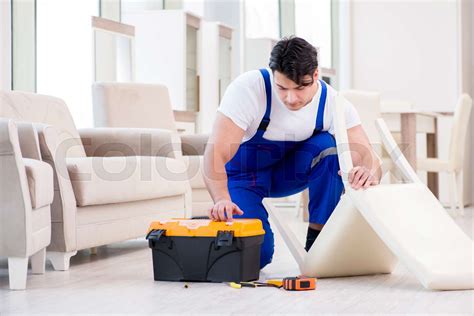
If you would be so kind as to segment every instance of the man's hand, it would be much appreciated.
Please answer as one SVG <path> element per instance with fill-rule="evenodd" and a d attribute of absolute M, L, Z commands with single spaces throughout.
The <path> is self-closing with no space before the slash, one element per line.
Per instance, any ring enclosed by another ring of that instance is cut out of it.
<path fill-rule="evenodd" d="M 233 217 L 234 214 L 241 215 L 244 213 L 236 204 L 231 201 L 226 199 L 222 199 L 222 200 L 217 201 L 213 207 L 209 210 L 209 218 L 210 218 L 217 221 L 232 221 Z"/>
<path fill-rule="evenodd" d="M 365 189 L 372 186 L 379 184 L 378 177 L 369 169 L 363 166 L 356 166 L 349 172 L 348 179 L 349 183 L 353 189 L 357 190 L 361 188 Z M 339 175 L 341 175 L 341 171 L 339 171 Z"/>
<path fill-rule="evenodd" d="M 378 185 L 382 176 L 381 161 L 376 153 L 375 153 L 365 132 L 361 124 L 347 130 L 348 138 L 351 152 L 351 156 L 354 167 L 348 174 L 348 181 L 353 189 L 357 190 L 361 188 L 365 189 L 371 186 Z"/>

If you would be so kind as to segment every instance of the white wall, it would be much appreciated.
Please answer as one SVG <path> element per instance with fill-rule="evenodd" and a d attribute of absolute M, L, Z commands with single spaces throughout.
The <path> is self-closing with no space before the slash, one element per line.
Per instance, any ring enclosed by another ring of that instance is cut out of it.
<path fill-rule="evenodd" d="M 458 95 L 457 60 L 457 11 L 456 1 L 357 1 L 351 2 L 352 62 L 352 87 L 358 89 L 380 91 L 383 98 L 397 98 L 413 102 L 416 108 L 421 109 L 440 111 L 452 111 Z"/>
<path fill-rule="evenodd" d="M 349 88 L 381 92 L 383 99 L 399 99 L 412 102 L 416 109 L 428 111 L 453 112 L 461 91 L 472 92 L 465 88 L 471 84 L 472 73 L 469 68 L 472 63 L 470 44 L 461 34 L 470 34 L 461 30 L 468 28 L 470 17 L 461 8 L 460 4 L 467 5 L 469 0 L 407 1 L 350 1 L 345 30 L 351 33 L 346 41 L 350 45 L 346 51 L 341 51 L 341 62 L 345 61 L 350 65 L 350 69 L 344 71 Z M 449 134 L 449 122 L 441 121 L 439 127 L 439 157 L 446 158 L 448 153 Z M 447 189 L 442 175 L 440 181 L 440 197 L 447 198 Z M 467 194 L 471 191 L 472 176 L 470 171 L 466 176 Z"/>
<path fill-rule="evenodd" d="M 0 1 L 0 90 L 7 90 L 11 89 L 11 30 L 10 1 Z"/>

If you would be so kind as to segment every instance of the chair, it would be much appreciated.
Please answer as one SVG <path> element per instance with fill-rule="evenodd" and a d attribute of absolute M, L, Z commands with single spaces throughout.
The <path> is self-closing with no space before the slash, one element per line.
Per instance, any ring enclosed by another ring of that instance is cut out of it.
<path fill-rule="evenodd" d="M 161 129 L 177 133 L 177 129 L 167 87 L 160 84 L 126 83 L 105 82 L 93 84 L 93 94 L 94 121 L 96 127 L 146 128 Z M 181 147 L 184 160 L 186 164 L 192 192 L 192 209 L 193 215 L 206 215 L 207 211 L 213 204 L 212 198 L 208 192 L 202 175 L 204 150 L 209 136 L 201 133 L 201 135 L 180 135 Z"/>
<path fill-rule="evenodd" d="M 436 158 L 426 158 L 417 160 L 417 169 L 429 172 L 446 172 L 449 174 L 450 202 L 452 212 L 456 212 L 456 204 L 458 205 L 461 215 L 464 215 L 463 190 L 463 171 L 465 152 L 466 137 L 468 132 L 468 127 L 470 115 L 472 107 L 472 100 L 468 94 L 462 94 L 459 99 L 455 110 L 450 140 L 448 160 L 444 160 Z"/>
<path fill-rule="evenodd" d="M 33 122 L 38 134 L 42 158 L 54 168 L 54 199 L 51 210 L 52 239 L 47 251 L 47 257 L 52 263 L 55 270 L 69 270 L 70 259 L 78 250 L 87 249 L 144 236 L 151 221 L 179 216 L 186 216 L 190 211 L 190 189 L 185 172 L 185 166 L 181 159 L 181 151 L 176 146 L 173 133 L 163 130 L 150 129 L 92 128 L 77 130 L 65 102 L 55 97 L 23 92 L 0 92 L 0 116 L 25 121 Z"/>
<path fill-rule="evenodd" d="M 393 170 L 393 164 L 387 153 L 383 150 L 382 141 L 376 127 L 376 120 L 381 118 L 381 105 L 380 94 L 376 92 L 372 92 L 356 90 L 349 90 L 345 91 L 341 91 L 339 95 L 343 97 L 347 100 L 354 106 L 358 113 L 364 130 L 365 131 L 374 150 L 382 160 L 382 169 L 383 174 Z"/>
<path fill-rule="evenodd" d="M 28 260 L 31 256 L 32 274 L 43 274 L 45 270 L 45 250 L 51 240 L 51 224 L 50 205 L 53 200 L 53 170 L 47 163 L 41 161 L 37 136 L 31 124 L 18 123 L 18 128 L 12 120 L 0 118 L 0 252 L 0 256 L 8 256 L 8 262 L 10 289 L 21 290 L 26 288 Z"/>

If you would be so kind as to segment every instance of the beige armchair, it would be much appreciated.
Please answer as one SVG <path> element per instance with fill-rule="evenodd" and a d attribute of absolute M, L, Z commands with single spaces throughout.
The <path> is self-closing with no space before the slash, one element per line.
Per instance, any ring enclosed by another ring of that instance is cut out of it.
<path fill-rule="evenodd" d="M 96 127 L 145 128 L 164 129 L 177 134 L 177 129 L 167 87 L 159 84 L 125 83 L 109 82 L 111 83 L 94 83 L 93 88 L 94 121 Z M 208 135 L 181 135 L 180 139 L 183 159 L 186 164 L 192 190 L 192 209 L 193 215 L 206 215 L 207 211 L 213 204 L 212 199 L 206 188 L 202 172 L 204 150 L 208 139 Z"/>
<path fill-rule="evenodd" d="M 54 199 L 51 210 L 52 236 L 51 244 L 48 248 L 47 255 L 56 270 L 68 270 L 70 257 L 76 254 L 78 250 L 96 247 L 143 236 L 150 222 L 159 219 L 190 215 L 190 188 L 180 150 L 176 145 L 174 134 L 166 130 L 152 129 L 132 129 L 110 128 L 77 130 L 66 105 L 62 100 L 54 97 L 22 92 L 0 92 L 0 117 L 7 117 L 25 121 L 36 122 L 35 127 L 38 133 L 42 158 L 54 168 Z"/>
<path fill-rule="evenodd" d="M 45 270 L 45 250 L 51 240 L 51 220 L 50 206 L 53 200 L 53 172 L 51 167 L 41 160 L 36 133 L 31 124 L 18 124 L 18 129 L 12 120 L 0 118 L 0 256 L 8 257 L 10 288 L 17 290 L 26 288 L 28 260 L 31 256 L 32 274 L 43 274 Z"/>

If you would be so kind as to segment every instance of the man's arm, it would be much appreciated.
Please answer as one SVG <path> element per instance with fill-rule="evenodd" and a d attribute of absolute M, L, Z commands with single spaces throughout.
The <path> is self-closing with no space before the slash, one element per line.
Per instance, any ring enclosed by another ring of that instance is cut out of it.
<path fill-rule="evenodd" d="M 227 186 L 227 176 L 225 168 L 225 164 L 234 156 L 238 149 L 244 134 L 244 130 L 237 126 L 232 120 L 221 113 L 217 112 L 216 119 L 204 155 L 204 179 L 207 187 L 213 199 L 215 205 L 209 211 L 210 217 L 217 220 L 221 220 L 232 219 L 232 214 L 244 214 L 232 201 Z"/>
<path fill-rule="evenodd" d="M 348 137 L 351 154 L 354 167 L 349 174 L 349 182 L 354 189 L 367 188 L 372 185 L 377 185 L 380 181 L 382 174 L 381 165 L 381 161 L 377 154 L 373 150 L 369 140 L 361 124 L 347 130 Z"/>

